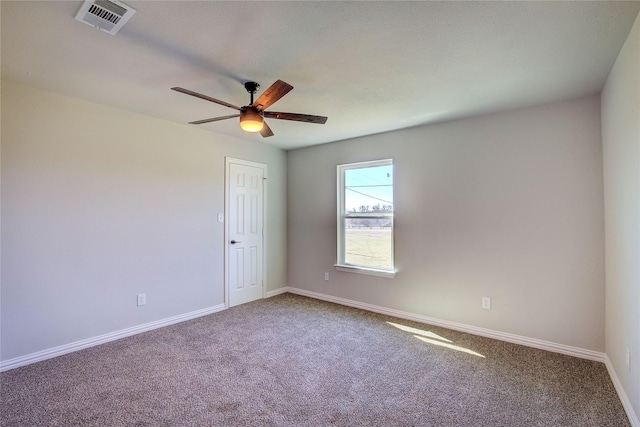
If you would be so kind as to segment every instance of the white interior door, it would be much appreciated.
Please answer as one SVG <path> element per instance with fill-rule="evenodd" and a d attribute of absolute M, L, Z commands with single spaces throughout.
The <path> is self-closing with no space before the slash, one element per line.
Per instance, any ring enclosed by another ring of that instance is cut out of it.
<path fill-rule="evenodd" d="M 266 165 L 232 159 L 227 159 L 227 245 L 227 277 L 228 303 L 230 307 L 258 299 L 263 298 L 263 282 L 264 270 L 263 266 L 264 182 Z"/>

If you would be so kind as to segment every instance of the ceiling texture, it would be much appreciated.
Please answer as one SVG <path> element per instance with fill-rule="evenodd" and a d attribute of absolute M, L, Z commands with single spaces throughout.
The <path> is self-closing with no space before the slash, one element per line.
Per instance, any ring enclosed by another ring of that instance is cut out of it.
<path fill-rule="evenodd" d="M 210 131 L 275 146 L 286 150 L 377 133 L 599 93 L 640 9 L 640 1 L 463 2 L 391 1 L 361 2 L 307 1 L 294 2 L 202 1 L 123 1 L 137 11 L 116 35 L 109 35 L 73 19 L 84 1 L 1 1 L 1 71 L 3 79 Z M 199 125 L 187 125 L 191 121 L 235 113 L 229 108 L 170 90 L 177 85 L 239 106 L 250 102 L 242 83 L 254 79 L 265 89 L 280 78 L 295 88 L 268 110 L 328 116 L 326 125 L 266 119 L 276 136 L 268 138 L 243 132 L 235 119 Z"/>

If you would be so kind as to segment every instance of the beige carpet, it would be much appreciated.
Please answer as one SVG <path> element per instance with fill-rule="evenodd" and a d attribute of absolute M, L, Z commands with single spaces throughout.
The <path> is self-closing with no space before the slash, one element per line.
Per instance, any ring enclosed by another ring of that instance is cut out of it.
<path fill-rule="evenodd" d="M 371 313 L 290 294 L 286 294 L 237 307 L 208 316 L 77 352 L 0 374 L 0 425 L 7 426 L 543 426 L 630 426 L 603 364 Z"/>

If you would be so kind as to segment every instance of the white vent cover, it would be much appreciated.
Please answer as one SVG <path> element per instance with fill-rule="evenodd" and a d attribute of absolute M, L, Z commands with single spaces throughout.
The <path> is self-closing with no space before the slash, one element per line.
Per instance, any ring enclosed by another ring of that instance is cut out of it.
<path fill-rule="evenodd" d="M 130 18 L 136 10 L 116 0 L 86 0 L 77 14 L 75 19 L 79 21 L 92 26 L 112 35 L 115 35 Z"/>

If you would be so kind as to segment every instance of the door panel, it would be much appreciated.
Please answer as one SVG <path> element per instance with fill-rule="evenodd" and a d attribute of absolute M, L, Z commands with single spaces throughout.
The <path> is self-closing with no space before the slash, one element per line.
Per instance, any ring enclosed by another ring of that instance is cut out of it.
<path fill-rule="evenodd" d="M 229 307 L 255 300 L 263 297 L 263 204 L 264 168 L 241 164 L 229 163 L 229 177 L 228 184 L 229 203 L 228 243 L 229 247 L 228 254 Z"/>

